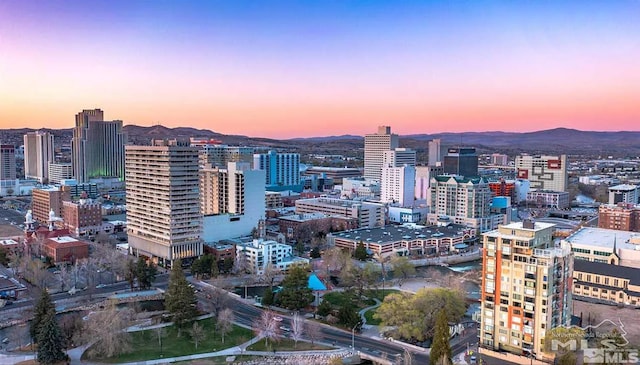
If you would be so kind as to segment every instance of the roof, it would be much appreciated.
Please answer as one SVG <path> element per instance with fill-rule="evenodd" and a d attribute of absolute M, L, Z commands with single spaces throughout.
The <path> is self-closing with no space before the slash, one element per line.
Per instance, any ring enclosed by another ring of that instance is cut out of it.
<path fill-rule="evenodd" d="M 529 229 L 524 227 L 523 222 L 516 222 L 508 224 L 505 225 L 501 225 L 500 228 L 511 229 L 518 229 L 520 230 L 525 229 Z M 540 222 L 536 221 L 535 223 L 534 221 L 534 229 L 532 230 L 541 230 L 556 226 L 552 223 Z"/>
<path fill-rule="evenodd" d="M 608 263 L 593 262 L 585 260 L 574 260 L 574 271 L 614 277 L 628 279 L 632 285 L 640 285 L 640 269 L 623 266 L 607 264 Z"/>
<path fill-rule="evenodd" d="M 613 249 L 614 241 L 618 249 L 634 250 L 640 246 L 628 242 L 633 238 L 640 239 L 640 233 L 625 231 L 600 228 L 587 227 L 583 227 L 571 235 L 564 239 L 567 243 L 578 245 L 585 245 Z"/>
<path fill-rule="evenodd" d="M 308 287 L 314 291 L 322 291 L 327 290 L 327 288 L 320 280 L 315 273 L 313 273 L 309 276 L 308 283 Z"/>
<path fill-rule="evenodd" d="M 88 242 L 78 240 L 71 237 L 65 236 L 60 237 L 55 237 L 47 239 L 44 244 L 53 248 L 68 247 L 77 247 L 88 246 Z"/>
<path fill-rule="evenodd" d="M 366 228 L 341 232 L 330 234 L 336 238 L 347 239 L 353 241 L 386 244 L 390 244 L 404 240 L 427 239 L 438 239 L 464 236 L 465 232 L 469 232 L 469 228 L 456 224 L 449 224 L 451 225 L 441 227 L 437 226 L 426 226 L 428 227 L 419 226 L 389 225 L 384 227 L 370 228 Z"/>
<path fill-rule="evenodd" d="M 453 179 L 458 183 L 469 183 L 473 184 L 488 183 L 482 178 L 466 178 L 461 176 L 455 175 L 439 175 L 434 177 L 435 180 L 439 182 L 447 182 Z"/>
<path fill-rule="evenodd" d="M 624 191 L 630 191 L 635 190 L 639 187 L 635 185 L 625 184 L 620 184 L 620 185 L 609 187 L 610 192 L 611 191 L 613 190 Z"/>

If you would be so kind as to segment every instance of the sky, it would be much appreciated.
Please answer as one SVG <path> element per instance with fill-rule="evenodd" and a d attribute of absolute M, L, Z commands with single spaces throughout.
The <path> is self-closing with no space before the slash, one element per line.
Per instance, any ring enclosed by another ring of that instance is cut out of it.
<path fill-rule="evenodd" d="M 74 126 L 74 115 L 83 109 L 102 108 L 107 119 L 121 119 L 125 124 L 179 126 L 209 129 L 220 133 L 279 138 L 375 133 L 378 125 L 389 125 L 399 134 L 477 131 L 529 131 L 565 127 L 587 130 L 640 130 L 640 0 L 595 1 L 315 1 L 151 1 L 84 1 L 4 0 L 0 2 L 0 128 L 69 128 Z"/>

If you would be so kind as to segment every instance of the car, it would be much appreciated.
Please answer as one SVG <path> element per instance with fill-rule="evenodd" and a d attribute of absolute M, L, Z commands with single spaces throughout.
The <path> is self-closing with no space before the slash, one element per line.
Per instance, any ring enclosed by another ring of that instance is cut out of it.
<path fill-rule="evenodd" d="M 97 290 L 98 289 L 103 288 L 107 286 L 106 284 L 98 284 L 100 285 L 96 285 Z"/>
<path fill-rule="evenodd" d="M 475 364 L 477 363 L 477 359 L 475 355 L 474 355 L 470 357 L 470 360 L 471 364 Z"/>
<path fill-rule="evenodd" d="M 273 319 L 274 321 L 281 322 L 283 321 L 283 318 L 279 316 L 275 316 Z"/>
<path fill-rule="evenodd" d="M 279 327 L 282 331 L 286 332 L 290 332 L 292 330 L 289 327 L 285 326 L 281 326 Z"/>

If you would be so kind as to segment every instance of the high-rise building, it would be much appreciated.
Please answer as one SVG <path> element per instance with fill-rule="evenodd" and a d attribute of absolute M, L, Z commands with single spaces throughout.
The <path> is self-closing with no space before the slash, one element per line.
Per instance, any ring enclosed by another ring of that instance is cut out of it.
<path fill-rule="evenodd" d="M 444 174 L 459 175 L 468 178 L 478 177 L 478 156 L 475 148 L 449 148 L 448 153 L 444 158 Z"/>
<path fill-rule="evenodd" d="M 201 141 L 191 138 L 191 146 L 197 147 L 201 148 L 200 154 L 201 166 L 207 168 L 211 167 L 226 168 L 228 162 L 243 162 L 252 163 L 253 161 L 255 149 L 251 147 L 231 146 L 219 144 L 203 143 Z"/>
<path fill-rule="evenodd" d="M 127 229 L 130 248 L 133 254 L 147 256 L 162 265 L 170 265 L 177 259 L 186 259 L 201 256 L 203 248 L 202 243 L 203 221 L 200 205 L 199 170 L 198 148 L 182 145 L 175 140 L 169 141 L 153 140 L 151 146 L 125 146 L 126 170 Z"/>
<path fill-rule="evenodd" d="M 48 166 L 49 179 L 49 183 L 54 184 L 61 184 L 62 180 L 73 179 L 73 171 L 71 163 L 54 163 L 50 162 Z"/>
<path fill-rule="evenodd" d="M 573 260 L 570 248 L 567 244 L 555 248 L 552 237 L 554 224 L 526 221 L 501 226 L 496 230 L 483 234 L 483 254 L 481 297 L 480 345 L 488 348 L 542 358 L 546 331 L 561 326 L 570 326 L 572 312 L 572 296 L 571 285 L 573 274 Z"/>
<path fill-rule="evenodd" d="M 620 185 L 609 187 L 609 204 L 625 203 L 636 204 L 640 203 L 639 199 L 640 195 L 640 189 L 637 185 L 624 184 Z"/>
<path fill-rule="evenodd" d="M 387 126 L 379 126 L 377 133 L 365 135 L 364 144 L 364 178 L 381 181 L 383 162 L 384 152 L 398 148 L 398 136 L 391 133 L 391 127 Z"/>
<path fill-rule="evenodd" d="M 400 167 L 394 167 L 390 166 L 382 168 L 381 195 L 381 201 L 388 203 L 397 203 L 404 207 L 412 207 L 415 199 L 415 181 L 416 171 L 414 166 L 405 165 Z"/>
<path fill-rule="evenodd" d="M 567 159 L 566 155 L 555 156 L 539 155 L 520 155 L 515 158 L 516 176 L 519 179 L 525 179 L 530 181 L 530 188 L 537 190 L 566 191 L 568 182 L 567 167 Z"/>
<path fill-rule="evenodd" d="M 55 216 L 61 218 L 63 215 L 63 203 L 66 201 L 70 201 L 71 197 L 68 191 L 58 186 L 48 186 L 40 188 L 34 188 L 32 191 L 32 203 L 31 207 L 33 218 L 42 225 L 47 226 L 50 216 L 50 212 L 53 211 Z"/>
<path fill-rule="evenodd" d="M 508 156 L 504 154 L 501 154 L 495 153 L 490 156 L 490 164 L 496 166 L 507 166 L 508 164 Z"/>
<path fill-rule="evenodd" d="M 431 178 L 440 175 L 444 173 L 443 166 L 434 166 L 430 165 L 428 166 L 416 166 L 415 193 L 415 198 L 418 200 L 424 200 L 427 202 L 427 206 L 430 206 L 431 202 L 430 188 L 430 184 Z"/>
<path fill-rule="evenodd" d="M 428 166 L 442 166 L 442 152 L 441 139 L 434 139 L 428 142 L 428 153 L 429 151 L 428 160 Z"/>
<path fill-rule="evenodd" d="M 24 135 L 24 172 L 27 179 L 35 179 L 42 183 L 48 183 L 49 177 L 49 164 L 54 162 L 54 136 L 48 132 L 40 131 L 30 132 Z"/>
<path fill-rule="evenodd" d="M 265 171 L 259 170 L 252 170 L 249 163 L 243 162 L 229 162 L 226 169 L 212 168 L 200 170 L 201 208 L 204 217 L 204 241 L 208 243 L 250 235 L 252 231 L 265 216 Z"/>
<path fill-rule="evenodd" d="M 74 176 L 78 182 L 82 183 L 97 177 L 111 177 L 124 178 L 124 147 L 126 143 L 126 134 L 122 128 L 123 124 L 122 120 L 104 121 L 103 111 L 99 109 L 84 110 L 76 115 L 76 124 L 73 132 L 72 145 L 72 163 Z"/>
<path fill-rule="evenodd" d="M 297 153 L 278 153 L 275 151 L 269 151 L 268 153 L 262 154 L 254 154 L 254 159 L 253 168 L 257 170 L 261 170 L 265 171 L 266 177 L 266 186 L 267 190 L 274 191 L 288 190 L 301 191 L 302 187 L 300 181 L 300 155 Z"/>
<path fill-rule="evenodd" d="M 382 167 L 399 167 L 407 165 L 408 166 L 416 166 L 416 151 L 408 148 L 395 148 L 395 149 L 383 152 L 383 163 Z"/>
<path fill-rule="evenodd" d="M 0 180 L 16 180 L 16 164 L 15 149 L 14 145 L 4 144 L 0 143 Z"/>
<path fill-rule="evenodd" d="M 444 176 L 432 177 L 431 182 L 431 199 L 430 212 L 427 216 L 428 223 L 435 224 L 443 220 L 473 228 L 480 232 L 484 232 L 495 228 L 500 224 L 504 223 L 504 214 L 491 215 L 490 206 L 492 199 L 492 194 L 486 181 L 481 178 L 470 179 L 457 176 Z"/>

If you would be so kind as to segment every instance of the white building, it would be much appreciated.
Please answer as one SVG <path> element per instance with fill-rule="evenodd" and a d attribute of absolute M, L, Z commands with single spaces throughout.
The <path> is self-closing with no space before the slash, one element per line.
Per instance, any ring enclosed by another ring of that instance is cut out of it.
<path fill-rule="evenodd" d="M 352 200 L 329 198 L 314 198 L 312 199 L 300 199 L 295 201 L 296 209 L 296 213 L 300 214 L 317 212 L 329 215 L 336 215 L 351 218 L 357 218 L 359 228 L 383 226 L 385 223 L 385 205 L 380 203 L 364 202 Z"/>
<path fill-rule="evenodd" d="M 527 201 L 544 207 L 548 207 L 556 209 L 565 209 L 570 207 L 570 202 L 569 193 L 560 191 L 534 190 L 536 191 L 529 191 L 527 194 Z"/>
<path fill-rule="evenodd" d="M 515 158 L 516 177 L 519 179 L 526 179 L 530 181 L 530 188 L 534 190 L 566 191 L 568 182 L 567 165 L 567 155 L 556 156 L 538 155 L 520 155 Z"/>
<path fill-rule="evenodd" d="M 129 244 L 133 254 L 147 256 L 161 264 L 172 264 L 174 260 L 201 256 L 203 251 L 202 232 L 202 214 L 200 210 L 199 165 L 197 148 L 181 145 L 175 141 L 162 141 L 154 140 L 151 146 L 126 146 L 126 178 L 127 228 Z M 259 200 L 264 201 L 263 195 Z"/>
<path fill-rule="evenodd" d="M 639 196 L 640 198 L 640 188 L 636 185 L 624 184 L 620 185 L 609 187 L 609 204 L 616 204 L 621 202 L 625 203 L 636 204 L 640 203 Z"/>
<path fill-rule="evenodd" d="M 309 259 L 293 256 L 292 246 L 286 244 L 282 244 L 275 241 L 269 240 L 256 239 L 251 242 L 242 244 L 236 244 L 236 260 L 246 259 L 251 272 L 256 275 L 262 275 L 269 264 L 285 273 L 292 265 L 299 264 L 307 264 Z"/>
<path fill-rule="evenodd" d="M 265 171 L 251 169 L 249 163 L 237 162 L 229 162 L 226 169 L 204 169 L 200 172 L 201 200 L 201 209 L 204 216 L 204 231 L 203 235 L 204 241 L 209 243 L 227 239 L 250 235 L 253 228 L 257 226 L 259 220 L 264 218 L 265 212 Z"/>
<path fill-rule="evenodd" d="M 275 151 L 269 151 L 268 153 L 262 154 L 254 154 L 254 160 L 253 168 L 256 170 L 261 170 L 265 171 L 265 183 L 269 190 L 290 190 L 297 187 L 301 192 L 300 173 L 300 155 L 297 153 L 278 153 Z"/>
<path fill-rule="evenodd" d="M 589 261 L 636 268 L 640 268 L 640 233 L 601 228 L 583 227 L 577 231 L 561 241 L 570 245 L 576 260 L 585 260 Z"/>
<path fill-rule="evenodd" d="M 490 164 L 496 166 L 507 166 L 508 164 L 508 156 L 504 154 L 495 153 L 490 156 Z"/>
<path fill-rule="evenodd" d="M 383 161 L 384 152 L 392 150 L 398 147 L 398 136 L 391 133 L 391 127 L 387 126 L 379 126 L 377 133 L 365 135 L 364 142 L 364 177 L 368 179 L 380 181 L 382 173 Z"/>
<path fill-rule="evenodd" d="M 398 167 L 406 165 L 411 166 L 416 166 L 416 151 L 411 149 L 405 148 L 395 148 L 395 149 L 383 152 L 383 162 L 382 167 Z"/>
<path fill-rule="evenodd" d="M 49 179 L 49 164 L 54 162 L 54 136 L 48 132 L 40 131 L 30 132 L 24 135 L 24 172 L 27 179 L 31 178 L 37 180 L 41 183 L 48 183 Z"/>
<path fill-rule="evenodd" d="M 441 166 L 442 164 L 443 156 L 442 152 L 441 139 L 434 139 L 428 142 L 428 166 Z"/>
<path fill-rule="evenodd" d="M 380 182 L 372 180 L 368 180 L 363 178 L 344 178 L 342 183 L 342 187 L 341 196 L 351 199 L 356 198 L 369 198 L 374 199 L 379 197 L 381 191 Z"/>
<path fill-rule="evenodd" d="M 48 179 L 50 184 L 61 184 L 63 180 L 68 180 L 73 178 L 73 171 L 71 163 L 56 163 L 50 162 L 48 166 L 48 171 L 49 175 Z"/>
<path fill-rule="evenodd" d="M 444 173 L 443 166 L 416 166 L 415 181 L 415 196 L 416 200 L 422 200 L 426 201 L 427 206 L 431 206 L 430 182 L 431 178 L 440 175 Z"/>
<path fill-rule="evenodd" d="M 413 206 L 415 195 L 415 167 L 407 165 L 400 167 L 383 167 L 382 171 L 381 190 L 381 201 L 387 203 L 397 203 L 404 207 L 409 207 Z"/>

